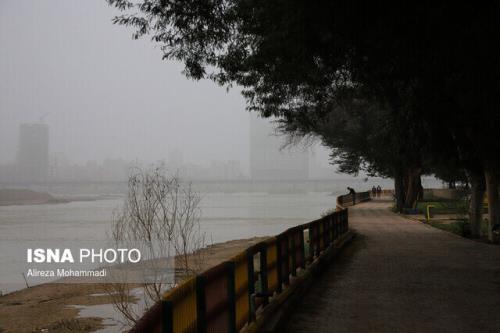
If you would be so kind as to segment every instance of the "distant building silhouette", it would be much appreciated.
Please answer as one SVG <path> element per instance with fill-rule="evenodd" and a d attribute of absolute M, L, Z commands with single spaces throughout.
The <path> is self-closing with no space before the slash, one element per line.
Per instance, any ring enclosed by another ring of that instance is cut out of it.
<path fill-rule="evenodd" d="M 300 148 L 291 149 L 281 149 L 283 143 L 283 139 L 275 135 L 273 126 L 268 119 L 264 119 L 257 117 L 253 112 L 250 116 L 250 170 L 251 178 L 255 180 L 304 180 L 309 178 L 309 152 L 305 151 Z"/>
<path fill-rule="evenodd" d="M 26 182 L 46 182 L 49 174 L 49 129 L 48 125 L 41 123 L 30 123 L 28 124 L 21 124 L 19 128 L 19 142 L 17 160 L 17 174 L 19 181 Z"/>

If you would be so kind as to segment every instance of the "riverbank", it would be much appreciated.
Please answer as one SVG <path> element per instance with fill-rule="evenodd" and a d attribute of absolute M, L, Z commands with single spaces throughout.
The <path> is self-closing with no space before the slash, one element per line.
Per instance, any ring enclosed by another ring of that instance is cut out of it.
<path fill-rule="evenodd" d="M 14 292 L 0 297 L 0 333 L 23 333 L 42 332 L 59 333 L 92 332 L 104 327 L 104 318 L 94 317 L 79 317 L 79 307 L 96 305 L 111 304 L 111 299 L 106 293 L 106 286 L 97 284 L 73 284 L 47 283 Z M 255 237 L 247 239 L 234 240 L 216 244 L 207 247 L 202 250 L 203 261 L 201 269 L 206 269 L 232 257 L 252 245 L 267 237 Z"/>
<path fill-rule="evenodd" d="M 0 189 L 0 206 L 14 206 L 35 205 L 58 204 L 68 203 L 78 201 L 92 201 L 110 199 L 121 197 L 120 195 L 104 195 L 106 194 L 98 195 L 77 195 L 55 196 L 46 192 L 39 192 L 26 189 Z"/>
<path fill-rule="evenodd" d="M 48 193 L 44 192 L 39 192 L 26 189 L 0 189 L 0 206 L 23 205 L 45 204 L 66 203 L 71 201 L 69 199 L 63 198 L 55 197 Z"/>

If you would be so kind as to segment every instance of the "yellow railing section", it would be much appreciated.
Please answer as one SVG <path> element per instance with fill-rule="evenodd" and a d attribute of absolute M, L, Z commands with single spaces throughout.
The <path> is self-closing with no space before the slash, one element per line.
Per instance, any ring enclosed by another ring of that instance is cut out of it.
<path fill-rule="evenodd" d="M 278 272 L 277 249 L 277 244 L 276 239 L 277 238 L 273 237 L 267 241 L 266 257 L 267 265 L 267 286 L 269 291 L 273 292 L 278 289 Z"/>
<path fill-rule="evenodd" d="M 196 322 L 197 318 L 196 312 L 197 312 L 196 278 L 191 278 L 183 283 L 179 286 L 166 293 L 163 297 L 165 301 L 171 302 L 172 306 L 172 317 L 176 319 L 173 321 L 173 332 L 197 332 Z"/>
<path fill-rule="evenodd" d="M 236 314 L 236 329 L 239 330 L 248 322 L 250 313 L 249 292 L 248 283 L 249 279 L 248 274 L 249 276 L 248 262 L 247 258 L 246 253 L 240 253 L 240 254 L 231 259 L 235 264 L 235 292 Z"/>

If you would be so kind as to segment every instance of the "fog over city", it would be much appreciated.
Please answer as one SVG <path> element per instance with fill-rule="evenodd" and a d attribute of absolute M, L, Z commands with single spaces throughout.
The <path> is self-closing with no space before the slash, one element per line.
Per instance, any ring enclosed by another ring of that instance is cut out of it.
<path fill-rule="evenodd" d="M 172 159 L 182 164 L 191 164 L 203 167 L 230 163 L 242 177 L 250 177 L 250 156 L 261 156 L 251 153 L 250 115 L 245 109 L 245 102 L 237 87 L 227 90 L 210 81 L 191 81 L 182 76 L 182 64 L 162 60 L 161 50 L 149 40 L 132 40 L 131 31 L 112 24 L 111 19 L 118 13 L 102 0 L 8 1 L 0 1 L 0 137 L 0 165 L 15 165 L 20 160 L 20 124 L 42 123 L 47 125 L 49 146 L 48 153 L 51 166 L 65 164 L 90 166 L 108 161 L 131 161 L 138 160 L 148 163 Z M 307 153 L 314 167 L 322 169 L 316 176 L 322 178 L 328 165 L 328 151 L 315 146 L 313 154 Z M 304 154 L 301 147 L 293 149 L 299 154 Z"/>

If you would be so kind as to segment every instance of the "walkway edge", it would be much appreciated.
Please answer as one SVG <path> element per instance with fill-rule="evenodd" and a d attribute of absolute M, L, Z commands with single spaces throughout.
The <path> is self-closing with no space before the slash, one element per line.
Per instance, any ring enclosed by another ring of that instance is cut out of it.
<path fill-rule="evenodd" d="M 270 301 L 269 305 L 259 315 L 256 321 L 252 323 L 241 331 L 243 333 L 252 333 L 263 332 L 267 333 L 274 332 L 282 332 L 282 329 L 290 315 L 295 309 L 296 304 L 307 291 L 317 276 L 321 274 L 328 265 L 331 264 L 332 259 L 340 254 L 343 249 L 352 241 L 356 234 L 353 230 L 349 230 L 342 238 L 337 241 L 320 255 L 303 274 L 290 281 L 290 287 Z"/>

